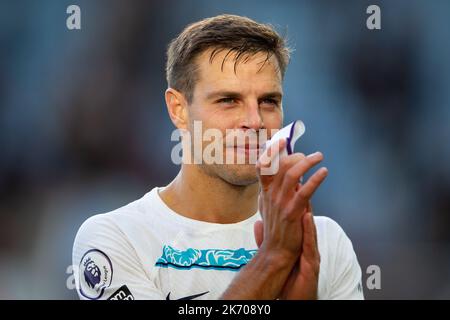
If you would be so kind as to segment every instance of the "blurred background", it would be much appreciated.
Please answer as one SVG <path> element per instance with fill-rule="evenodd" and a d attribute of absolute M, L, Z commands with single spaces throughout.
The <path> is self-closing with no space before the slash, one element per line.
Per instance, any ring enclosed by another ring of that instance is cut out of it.
<path fill-rule="evenodd" d="M 203 1 L 199 0 L 133 1 L 49 1 L 0 0 L 0 299 L 76 299 L 76 290 L 70 290 L 71 254 L 74 237 L 81 223 L 91 215 L 109 211 L 139 198 L 155 186 L 165 186 L 179 170 L 170 160 L 172 125 L 167 115 L 163 95 L 166 85 L 164 68 L 166 44 L 187 24 L 209 16 L 225 13 L 237 14 L 275 25 L 295 49 L 285 80 L 285 122 L 300 119 L 306 124 L 306 132 L 295 148 L 303 152 L 323 151 L 330 174 L 314 198 L 315 214 L 332 217 L 341 225 L 352 240 L 362 267 L 366 299 L 450 299 L 450 20 L 450 2 L 445 0 L 351 1 Z M 381 30 L 368 30 L 366 9 L 371 3 L 381 7 Z M 81 7 L 81 30 L 68 30 L 66 9 L 72 3 Z M 370 274 L 365 272 L 371 264 L 381 268 L 381 290 L 369 290 L 365 284 Z"/>

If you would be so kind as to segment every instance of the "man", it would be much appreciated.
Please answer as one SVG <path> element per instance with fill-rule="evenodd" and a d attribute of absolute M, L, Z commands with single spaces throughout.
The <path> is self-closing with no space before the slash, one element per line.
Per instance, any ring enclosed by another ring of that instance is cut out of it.
<path fill-rule="evenodd" d="M 179 174 L 167 187 L 153 189 L 142 198 L 112 212 L 91 217 L 81 227 L 75 239 L 73 261 L 79 294 L 82 299 L 355 299 L 362 299 L 361 271 L 350 241 L 335 221 L 324 217 L 313 217 L 309 200 L 327 175 L 327 168 L 319 168 L 307 181 L 299 182 L 306 173 L 324 159 L 320 152 L 307 156 L 295 153 L 281 158 L 277 157 L 286 147 L 285 139 L 267 148 L 256 164 L 249 162 L 249 151 L 262 148 L 261 144 L 227 145 L 223 138 L 223 154 L 244 155 L 245 162 L 241 164 L 195 162 L 182 164 Z M 168 50 L 167 73 L 168 87 L 165 98 L 170 119 L 177 128 L 192 133 L 196 124 L 202 123 L 202 133 L 209 129 L 218 129 L 226 138 L 229 128 L 241 133 L 252 132 L 258 134 L 266 130 L 281 128 L 283 121 L 282 96 L 282 81 L 290 56 L 284 41 L 271 27 L 240 16 L 222 15 L 191 24 L 171 43 Z M 276 174 L 262 174 L 263 170 L 273 165 L 274 161 L 279 161 Z M 193 153 L 185 148 L 182 155 Z"/>

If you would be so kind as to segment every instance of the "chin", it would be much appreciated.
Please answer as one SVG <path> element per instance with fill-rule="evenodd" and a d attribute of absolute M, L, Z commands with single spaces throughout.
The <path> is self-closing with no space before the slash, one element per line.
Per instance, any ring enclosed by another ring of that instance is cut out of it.
<path fill-rule="evenodd" d="M 258 182 L 258 178 L 256 169 L 255 165 L 251 164 L 231 165 L 215 165 L 200 165 L 201 169 L 208 175 L 212 177 L 218 178 L 232 185 L 239 186 L 247 186 L 252 185 Z"/>
<path fill-rule="evenodd" d="M 218 175 L 225 181 L 233 185 L 240 186 L 247 186 L 252 185 L 258 182 L 258 179 L 255 167 L 254 165 L 227 165 Z"/>

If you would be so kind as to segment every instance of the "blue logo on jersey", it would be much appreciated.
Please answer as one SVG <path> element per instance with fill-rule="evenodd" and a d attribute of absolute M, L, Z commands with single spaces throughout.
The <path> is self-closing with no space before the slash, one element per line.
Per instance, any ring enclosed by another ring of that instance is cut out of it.
<path fill-rule="evenodd" d="M 111 261 L 107 255 L 103 251 L 96 249 L 89 249 L 83 256 L 80 261 L 78 274 L 79 284 L 79 290 L 80 294 L 89 299 L 99 299 L 103 294 L 106 288 L 107 288 L 111 285 L 113 274 L 113 269 Z"/>
<path fill-rule="evenodd" d="M 93 289 L 99 282 L 100 284 L 100 275 L 101 277 L 100 269 L 90 257 L 88 257 L 84 264 L 85 269 L 84 270 L 84 276 L 85 280 L 89 287 Z"/>
<path fill-rule="evenodd" d="M 157 261 L 155 266 L 167 268 L 170 267 L 181 269 L 185 269 L 198 268 L 207 269 L 226 270 L 237 271 L 247 264 L 253 257 L 256 254 L 257 250 L 247 250 L 243 248 L 240 248 L 236 250 L 226 249 L 203 249 L 203 250 L 191 248 L 184 250 L 179 250 L 167 245 L 164 246 L 162 256 Z"/>

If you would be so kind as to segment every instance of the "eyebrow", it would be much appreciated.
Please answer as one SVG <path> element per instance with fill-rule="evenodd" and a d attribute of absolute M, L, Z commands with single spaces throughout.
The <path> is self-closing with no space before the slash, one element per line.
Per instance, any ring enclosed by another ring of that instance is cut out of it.
<path fill-rule="evenodd" d="M 262 99 L 269 99 L 267 98 L 279 99 L 281 100 L 283 95 L 282 93 L 278 91 L 273 91 L 275 92 L 269 92 L 264 94 L 259 98 Z"/>
<path fill-rule="evenodd" d="M 209 100 L 212 99 L 219 97 L 236 98 L 242 98 L 242 94 L 238 92 L 230 91 L 215 91 L 215 92 L 208 93 L 206 98 Z M 281 99 L 283 95 L 281 92 L 277 91 L 271 91 L 273 92 L 268 92 L 263 94 L 258 98 L 261 99 L 266 99 L 270 98 Z"/>

